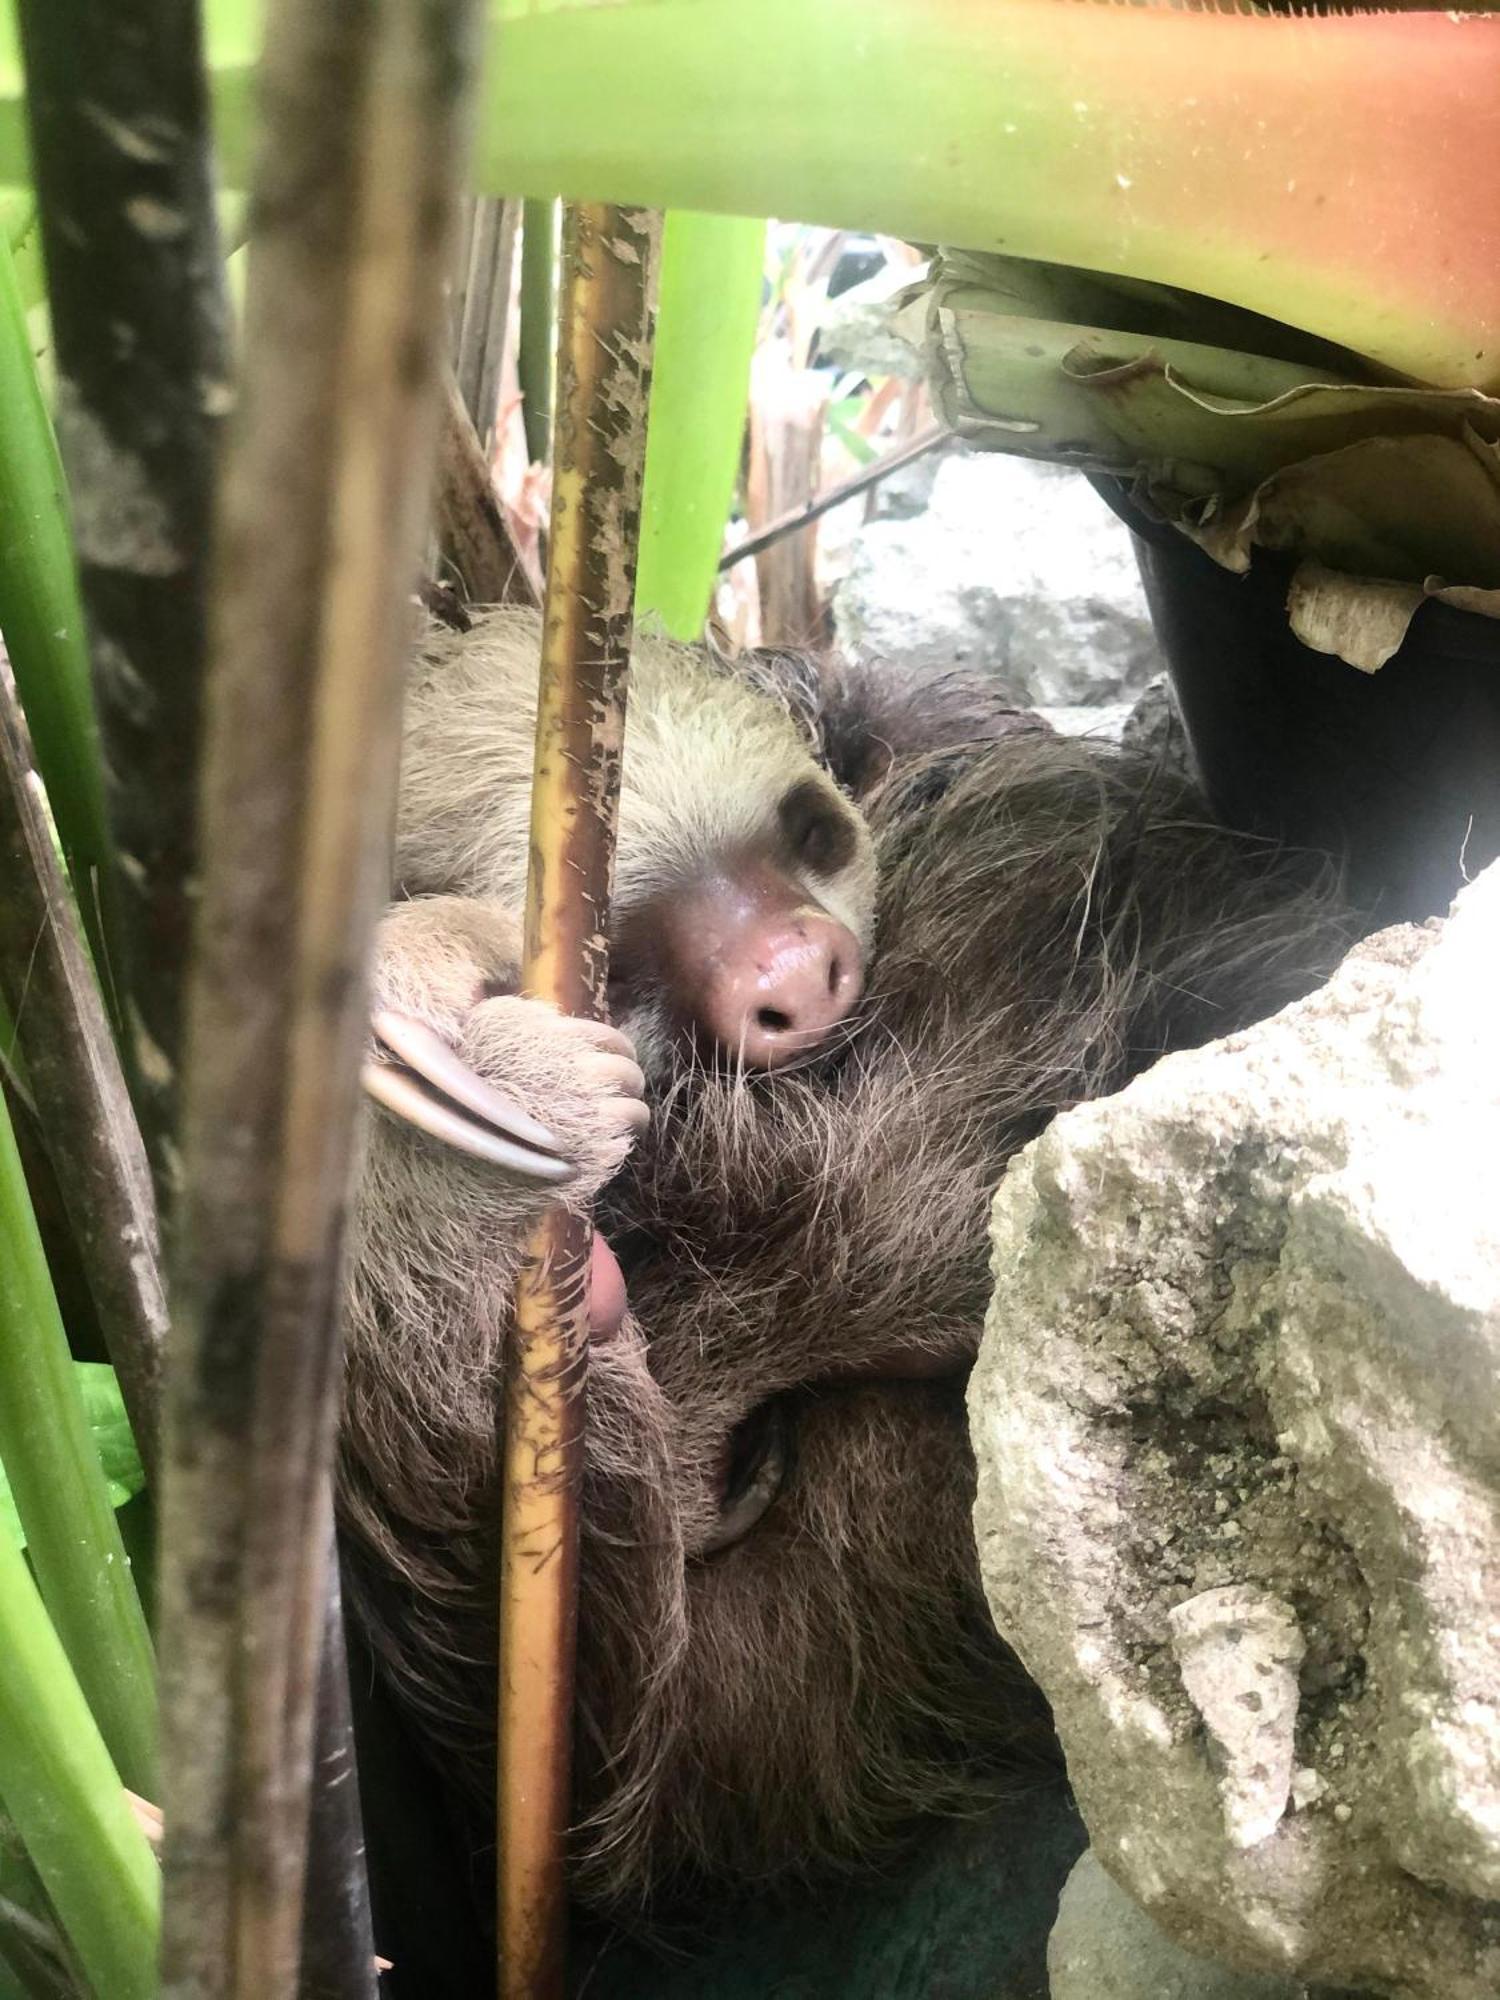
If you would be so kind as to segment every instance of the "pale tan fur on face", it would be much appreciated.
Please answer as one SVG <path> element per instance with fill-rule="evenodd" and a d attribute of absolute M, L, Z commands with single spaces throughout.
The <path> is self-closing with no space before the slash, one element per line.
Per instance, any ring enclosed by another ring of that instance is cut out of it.
<path fill-rule="evenodd" d="M 800 871 L 806 894 L 869 946 L 873 913 L 876 866 L 868 828 L 824 770 L 788 714 L 714 665 L 702 652 L 642 636 L 633 657 L 624 757 L 615 885 L 615 915 L 619 923 L 683 883 L 692 868 L 732 859 L 775 829 L 778 803 L 796 784 L 815 784 L 854 833 L 854 856 L 831 877 Z M 409 694 L 397 846 L 397 880 L 406 892 L 482 895 L 519 911 L 524 900 L 540 621 L 533 613 L 507 609 L 486 613 L 467 634 L 435 633 Z"/>

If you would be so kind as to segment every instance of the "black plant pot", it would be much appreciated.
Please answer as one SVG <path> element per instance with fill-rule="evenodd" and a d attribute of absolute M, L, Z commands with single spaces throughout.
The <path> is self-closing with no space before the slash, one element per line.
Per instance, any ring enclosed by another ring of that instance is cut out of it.
<path fill-rule="evenodd" d="M 1132 531 L 1149 604 L 1188 735 L 1211 805 L 1225 823 L 1345 855 L 1353 894 L 1383 922 L 1420 918 L 1444 909 L 1464 880 L 1500 853 L 1500 621 L 1430 602 L 1417 612 L 1400 651 L 1373 676 L 1305 646 L 1291 634 L 1285 609 L 1289 564 L 1259 555 L 1246 577 L 1227 573 L 1175 529 L 1145 513 L 1119 481 L 1100 477 L 1094 485 Z"/>

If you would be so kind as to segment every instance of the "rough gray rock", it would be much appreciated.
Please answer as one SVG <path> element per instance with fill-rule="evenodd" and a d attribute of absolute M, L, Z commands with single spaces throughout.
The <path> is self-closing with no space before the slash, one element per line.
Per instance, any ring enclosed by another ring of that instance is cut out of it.
<path fill-rule="evenodd" d="M 1086 737 L 1092 740 L 1112 744 L 1121 744 L 1137 704 L 1127 701 L 1037 707 L 1035 712 L 1061 735 Z"/>
<path fill-rule="evenodd" d="M 1302 2000 L 1307 1988 L 1279 1977 L 1233 1972 L 1182 1951 L 1158 1928 L 1149 1916 L 1112 1880 L 1089 1849 L 1079 1859 L 1065 1885 L 1048 1948 L 1050 2000 Z"/>
<path fill-rule="evenodd" d="M 1387 931 L 1353 952 L 1324 990 L 1246 1034 L 1164 1061 L 1118 1096 L 1064 1114 L 1012 1164 L 993 1207 L 995 1301 L 970 1397 L 980 1481 L 975 1523 L 995 1620 L 1052 1701 L 1081 1809 L 1102 1862 L 1181 1944 L 1239 1966 L 1415 2000 L 1493 2000 L 1500 1991 L 1500 877 L 1499 865 L 1463 894 L 1446 923 Z"/>
<path fill-rule="evenodd" d="M 1196 784 L 1196 772 L 1181 716 L 1166 674 L 1156 675 L 1134 699 L 1037 708 L 1037 712 L 1057 733 L 1120 745 L 1157 761 L 1162 767 Z"/>
<path fill-rule="evenodd" d="M 825 303 L 820 318 L 818 333 L 818 363 L 877 376 L 894 376 L 920 381 L 927 371 L 923 351 L 906 338 L 897 306 L 902 294 L 920 275 L 919 269 L 892 265 Z"/>
<path fill-rule="evenodd" d="M 1161 667 L 1127 531 L 1082 478 L 1072 471 L 996 454 L 950 452 L 938 461 L 927 511 L 909 518 L 877 519 L 862 529 L 834 607 L 839 645 L 858 658 L 886 657 L 939 667 L 967 661 L 989 666 L 1018 705 L 1067 706 L 1126 700 L 1142 689 Z"/>
<path fill-rule="evenodd" d="M 1125 747 L 1155 757 L 1163 766 L 1196 783 L 1196 771 L 1181 714 L 1169 678 L 1163 672 L 1152 679 L 1136 699 L 1123 723 L 1119 739 Z"/>

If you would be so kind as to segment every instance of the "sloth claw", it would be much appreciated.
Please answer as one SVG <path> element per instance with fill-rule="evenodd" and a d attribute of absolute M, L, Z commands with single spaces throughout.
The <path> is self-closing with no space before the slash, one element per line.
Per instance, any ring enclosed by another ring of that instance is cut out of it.
<path fill-rule="evenodd" d="M 395 1061 L 366 1061 L 361 1078 L 367 1094 L 404 1121 L 461 1151 L 537 1180 L 556 1183 L 572 1178 L 574 1169 L 559 1156 L 560 1140 L 501 1091 L 467 1067 L 438 1033 L 409 1017 L 387 1010 L 376 1012 L 372 1025 L 378 1043 Z"/>

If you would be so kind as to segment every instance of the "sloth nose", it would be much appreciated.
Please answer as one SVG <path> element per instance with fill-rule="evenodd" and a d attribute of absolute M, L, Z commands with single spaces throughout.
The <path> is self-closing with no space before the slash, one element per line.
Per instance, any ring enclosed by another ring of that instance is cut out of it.
<path fill-rule="evenodd" d="M 864 986 L 861 945 L 850 930 L 822 911 L 806 907 L 747 928 L 719 964 L 704 996 L 701 1024 L 729 1054 L 740 1054 L 747 1066 L 769 1070 L 818 1048 L 856 1005 Z"/>

